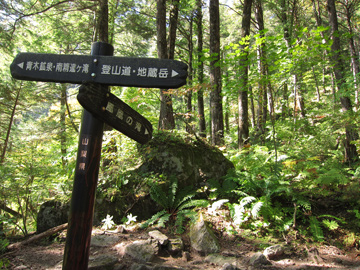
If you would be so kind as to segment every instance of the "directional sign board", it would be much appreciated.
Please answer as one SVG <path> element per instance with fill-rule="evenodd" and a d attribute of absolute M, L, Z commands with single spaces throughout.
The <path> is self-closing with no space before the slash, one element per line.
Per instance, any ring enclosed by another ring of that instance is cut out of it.
<path fill-rule="evenodd" d="M 149 121 L 125 103 L 114 95 L 105 91 L 101 91 L 101 85 L 89 83 L 91 84 L 83 84 L 80 88 L 77 98 L 80 104 L 87 110 L 92 113 L 95 117 L 111 126 L 122 133 L 138 142 L 143 144 L 150 140 L 152 136 L 152 126 Z"/>
<path fill-rule="evenodd" d="M 14 60 L 10 67 L 12 76 L 17 79 L 33 81 L 56 82 L 82 84 L 80 83 L 92 82 L 107 85 L 129 86 L 153 88 L 178 88 L 186 83 L 187 71 L 187 65 L 179 61 L 166 59 L 146 58 L 134 58 L 107 56 L 79 55 L 66 55 L 48 54 L 26 53 L 19 53 Z"/>

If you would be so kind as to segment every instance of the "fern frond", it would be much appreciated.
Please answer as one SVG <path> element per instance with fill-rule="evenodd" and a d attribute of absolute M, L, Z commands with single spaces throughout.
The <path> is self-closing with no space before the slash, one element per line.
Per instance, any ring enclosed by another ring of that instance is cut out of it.
<path fill-rule="evenodd" d="M 141 228 L 146 228 L 154 224 L 155 224 L 155 223 L 159 218 L 167 213 L 166 210 L 163 210 L 155 214 L 149 219 L 144 222 L 141 226 Z"/>
<path fill-rule="evenodd" d="M 259 215 L 261 209 L 263 205 L 263 202 L 259 201 L 257 202 L 256 202 L 253 206 L 251 210 L 252 217 L 256 219 L 257 217 L 258 219 Z"/>
<path fill-rule="evenodd" d="M 206 200 L 204 199 L 199 199 L 197 200 L 191 200 L 180 205 L 178 209 L 179 211 L 185 209 L 189 208 L 193 208 L 197 207 L 197 208 L 201 207 L 204 208 L 208 206 L 209 204 L 210 203 Z"/>
<path fill-rule="evenodd" d="M 310 230 L 315 240 L 320 242 L 324 240 L 323 230 L 322 229 L 319 222 L 316 217 L 312 216 L 310 218 Z"/>
<path fill-rule="evenodd" d="M 150 195 L 153 200 L 158 204 L 164 208 L 169 208 L 169 202 L 168 197 L 164 191 L 162 190 L 161 185 L 157 184 L 153 184 L 150 189 Z"/>
<path fill-rule="evenodd" d="M 165 223 L 168 222 L 171 215 L 172 214 L 166 213 L 164 215 L 160 216 L 160 217 L 157 222 L 158 226 L 161 227 L 165 227 Z"/>
<path fill-rule="evenodd" d="M 256 201 L 256 198 L 252 196 L 246 196 L 248 197 L 243 197 L 245 198 L 241 199 L 240 204 L 240 206 L 244 207 L 246 205 L 254 201 L 255 199 Z"/>

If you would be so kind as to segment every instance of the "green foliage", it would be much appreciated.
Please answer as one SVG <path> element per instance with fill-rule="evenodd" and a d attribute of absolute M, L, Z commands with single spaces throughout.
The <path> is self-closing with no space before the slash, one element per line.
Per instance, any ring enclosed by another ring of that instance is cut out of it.
<path fill-rule="evenodd" d="M 191 187 L 187 187 L 179 191 L 178 188 L 178 181 L 174 176 L 169 179 L 164 183 L 153 183 L 150 189 L 150 194 L 152 199 L 164 209 L 154 215 L 148 220 L 142 224 L 142 227 L 147 227 L 156 224 L 160 227 L 164 227 L 166 223 L 172 219 L 174 221 L 173 224 L 176 229 L 175 232 L 181 234 L 184 230 L 184 221 L 187 219 L 195 219 L 197 215 L 196 208 L 205 207 L 209 204 L 207 200 L 193 199 L 196 193 Z"/>
<path fill-rule="evenodd" d="M 309 220 L 310 222 L 310 232 L 311 232 L 313 237 L 315 241 L 319 241 L 320 242 L 324 240 L 324 236 L 323 231 L 320 225 L 321 225 L 317 218 L 313 216 L 311 216 Z"/>

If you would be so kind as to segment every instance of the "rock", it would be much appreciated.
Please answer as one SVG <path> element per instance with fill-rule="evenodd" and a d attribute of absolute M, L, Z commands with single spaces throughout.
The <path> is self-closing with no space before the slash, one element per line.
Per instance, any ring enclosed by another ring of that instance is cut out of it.
<path fill-rule="evenodd" d="M 37 215 L 37 233 L 40 233 L 52 228 L 63 224 L 68 222 L 69 205 L 65 204 L 62 203 L 58 201 L 52 200 L 53 201 L 48 201 L 42 204 L 39 211 Z"/>
<path fill-rule="evenodd" d="M 226 264 L 230 264 L 231 265 L 236 264 L 237 261 L 235 257 L 226 257 L 219 254 L 211 254 L 207 256 L 206 255 L 205 260 L 206 262 L 214 264 L 221 266 Z"/>
<path fill-rule="evenodd" d="M 220 150 L 190 136 L 183 138 L 177 137 L 170 133 L 163 132 L 155 135 L 147 144 L 139 147 L 139 151 L 142 156 L 144 161 L 138 172 L 147 173 L 156 173 L 174 177 L 178 179 L 179 190 L 190 185 L 195 189 L 200 188 L 208 179 L 216 179 L 219 181 L 226 175 L 229 169 L 233 169 L 234 165 L 227 159 L 224 156 Z"/>
<path fill-rule="evenodd" d="M 91 270 L 113 270 L 114 267 L 118 260 L 116 257 L 107 255 L 99 255 L 101 256 L 91 257 L 89 258 L 88 269 Z"/>
<path fill-rule="evenodd" d="M 151 237 L 159 242 L 160 245 L 167 245 L 169 241 L 169 238 L 165 235 L 160 232 L 161 231 L 155 230 L 153 231 L 151 231 L 148 233 L 150 236 Z"/>
<path fill-rule="evenodd" d="M 127 245 L 121 244 L 115 246 L 115 248 L 121 256 L 129 256 L 135 260 L 136 261 L 143 263 L 149 262 L 153 260 L 155 256 L 156 250 L 151 243 L 151 241 L 142 240 L 140 241 L 134 241 L 134 242 Z"/>
<path fill-rule="evenodd" d="M 235 266 L 231 264 L 227 263 L 225 263 L 220 270 L 236 270 L 239 269 Z"/>
<path fill-rule="evenodd" d="M 170 266 L 162 265 L 157 265 L 152 269 L 155 270 L 184 270 L 183 268 L 179 268 Z"/>
<path fill-rule="evenodd" d="M 212 253 L 216 253 L 219 252 L 220 248 L 219 242 L 213 232 L 208 225 L 207 225 L 202 216 L 201 215 L 197 222 L 196 223 L 191 225 L 190 228 L 190 235 L 189 233 L 191 245 L 192 248 L 200 253 L 208 254 Z"/>
<path fill-rule="evenodd" d="M 150 270 L 153 269 L 143 264 L 139 264 L 135 263 L 131 265 L 130 270 Z"/>
<path fill-rule="evenodd" d="M 191 256 L 189 252 L 185 251 L 182 253 L 182 257 L 183 261 L 187 262 L 191 260 Z"/>
<path fill-rule="evenodd" d="M 275 246 L 271 246 L 265 249 L 263 253 L 268 259 L 273 260 L 279 257 L 284 254 L 284 250 L 283 246 L 279 245 L 273 245 Z"/>
<path fill-rule="evenodd" d="M 257 253 L 255 253 L 250 259 L 250 265 L 255 266 L 267 265 L 271 264 L 270 262 L 263 253 L 259 252 Z"/>
<path fill-rule="evenodd" d="M 116 244 L 120 241 L 120 237 L 113 235 L 95 235 L 91 237 L 91 246 L 94 247 L 105 247 L 112 246 Z"/>
<path fill-rule="evenodd" d="M 183 251 L 184 247 L 184 244 L 181 238 L 177 238 L 173 239 L 169 239 L 168 248 L 169 253 L 174 256 L 179 254 Z"/>

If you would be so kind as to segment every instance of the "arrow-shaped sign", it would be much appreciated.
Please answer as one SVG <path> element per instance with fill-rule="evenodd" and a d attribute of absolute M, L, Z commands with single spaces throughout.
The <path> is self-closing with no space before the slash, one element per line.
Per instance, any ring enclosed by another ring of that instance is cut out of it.
<path fill-rule="evenodd" d="M 140 114 L 114 95 L 103 90 L 99 84 L 88 83 L 90 84 L 83 84 L 80 88 L 77 98 L 80 104 L 87 110 L 92 113 L 95 117 L 111 126 L 122 133 L 140 143 L 145 143 L 151 139 L 152 135 L 152 126 L 150 122 Z"/>
<path fill-rule="evenodd" d="M 156 88 L 178 88 L 186 83 L 187 71 L 187 65 L 179 61 L 174 60 L 150 58 L 135 58 L 104 56 L 80 55 L 37 54 L 33 53 L 20 53 L 16 57 L 10 67 L 11 73 L 14 78 L 23 80 L 53 82 L 74 83 L 78 84 L 91 82 L 108 85 L 129 86 Z"/>

